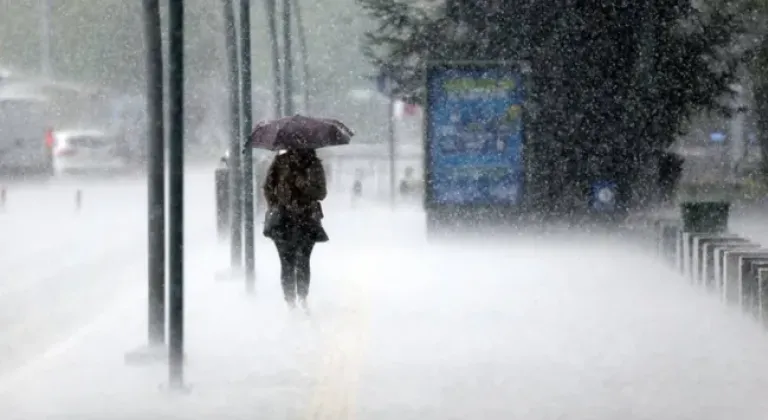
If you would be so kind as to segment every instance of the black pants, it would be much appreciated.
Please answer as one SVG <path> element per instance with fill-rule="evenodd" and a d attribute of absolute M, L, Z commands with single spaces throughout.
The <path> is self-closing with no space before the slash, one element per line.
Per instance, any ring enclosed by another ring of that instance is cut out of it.
<path fill-rule="evenodd" d="M 281 241 L 279 240 L 275 242 L 281 265 L 281 282 L 285 299 L 289 304 L 293 304 L 297 296 L 302 300 L 306 299 L 309 291 L 310 275 L 310 258 L 315 243 L 311 241 Z"/>

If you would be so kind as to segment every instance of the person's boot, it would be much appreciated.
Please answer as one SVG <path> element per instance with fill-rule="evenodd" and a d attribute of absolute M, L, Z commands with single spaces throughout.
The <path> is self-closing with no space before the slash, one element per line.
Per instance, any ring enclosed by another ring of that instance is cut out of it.
<path fill-rule="evenodd" d="M 296 308 L 296 302 L 295 298 L 284 297 L 289 309 L 292 310 Z"/>
<path fill-rule="evenodd" d="M 306 297 L 300 297 L 299 300 L 299 304 L 304 311 L 305 313 L 309 314 L 309 309 Z"/>

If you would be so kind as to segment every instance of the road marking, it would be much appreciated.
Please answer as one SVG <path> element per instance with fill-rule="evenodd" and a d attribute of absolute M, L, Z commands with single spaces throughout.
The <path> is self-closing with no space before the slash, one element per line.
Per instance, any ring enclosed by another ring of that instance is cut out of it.
<path fill-rule="evenodd" d="M 91 276 L 96 273 L 102 274 L 102 271 L 113 271 L 117 268 L 125 268 L 136 265 L 134 261 L 119 258 L 136 249 L 136 242 L 126 242 L 113 247 L 102 250 L 94 255 L 84 255 L 73 261 L 68 261 L 58 266 L 53 266 L 53 270 L 48 270 L 46 266 L 41 266 L 45 271 L 29 276 L 21 275 L 15 277 L 13 271 L 5 272 L 4 276 L 14 277 L 15 282 L 0 289 L 0 299 L 12 297 L 16 294 L 26 292 L 44 283 L 55 280 L 62 281 L 75 277 L 82 277 L 84 267 Z M 24 267 L 20 267 L 15 271 L 26 271 Z M 40 261 L 44 263 L 45 259 Z"/>
<path fill-rule="evenodd" d="M 66 338 L 56 343 L 40 354 L 0 377 L 0 396 L 5 394 L 33 376 L 51 366 L 61 357 L 90 335 L 103 330 L 117 319 L 127 317 L 129 313 L 134 311 L 138 296 L 117 300 L 112 308 L 98 315 L 90 322 L 78 328 Z"/>
<path fill-rule="evenodd" d="M 65 338 L 56 342 L 38 355 L 33 355 L 30 359 L 14 369 L 10 369 L 7 373 L 0 375 L 0 396 L 6 394 L 31 377 L 55 364 L 65 354 L 82 343 L 85 339 L 94 334 L 102 332 L 115 325 L 118 320 L 131 317 L 136 311 L 137 306 L 143 305 L 142 301 L 146 295 L 146 289 L 139 287 L 134 289 L 125 287 L 126 291 L 112 302 L 109 309 L 93 316 L 92 320 L 76 329 Z M 198 255 L 210 255 L 208 246 L 199 245 L 189 251 L 190 259 L 187 261 L 199 261 Z M 127 278 L 133 280 L 136 276 L 135 270 L 126 270 L 123 275 Z M 215 249 L 219 245 L 213 245 Z"/>
<path fill-rule="evenodd" d="M 363 358 L 370 335 L 370 317 L 372 306 L 371 284 L 365 280 L 353 283 L 348 275 L 343 289 L 350 292 L 356 309 L 350 312 L 332 328 L 329 334 L 329 346 L 321 360 L 317 377 L 318 382 L 313 392 L 306 418 L 310 420 L 343 420 L 354 419 Z"/>

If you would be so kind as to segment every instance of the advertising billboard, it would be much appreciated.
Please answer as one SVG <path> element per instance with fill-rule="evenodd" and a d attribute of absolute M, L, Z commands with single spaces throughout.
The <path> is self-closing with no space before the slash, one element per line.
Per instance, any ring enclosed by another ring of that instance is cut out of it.
<path fill-rule="evenodd" d="M 467 206 L 518 206 L 523 198 L 524 163 L 523 157 L 524 131 L 523 117 L 524 87 L 523 73 L 510 63 L 442 63 L 429 65 L 426 76 L 427 99 L 425 110 L 425 176 L 426 186 L 425 203 L 427 207 L 446 205 Z"/>

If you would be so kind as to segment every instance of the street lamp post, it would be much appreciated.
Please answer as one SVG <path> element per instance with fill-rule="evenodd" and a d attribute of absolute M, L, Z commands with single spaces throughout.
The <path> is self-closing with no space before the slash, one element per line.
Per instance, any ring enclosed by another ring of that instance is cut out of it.
<path fill-rule="evenodd" d="M 50 0 L 39 0 L 40 18 L 40 59 L 41 71 L 46 78 L 50 78 L 52 73 L 51 64 L 51 26 L 50 22 L 51 14 L 51 7 Z"/>
<path fill-rule="evenodd" d="M 291 0 L 283 0 L 282 20 L 283 42 L 284 53 L 283 82 L 284 87 L 283 91 L 284 95 L 284 116 L 290 116 L 294 114 L 293 87 L 293 58 L 292 49 L 291 26 Z"/>
<path fill-rule="evenodd" d="M 241 31 L 240 54 L 241 65 L 240 88 L 240 95 L 242 115 L 240 131 L 241 145 L 245 144 L 253 125 L 252 104 L 251 45 L 250 0 L 240 0 L 240 23 Z M 251 148 L 247 148 L 244 152 L 242 165 L 243 169 L 244 203 L 243 217 L 244 221 L 244 249 L 246 290 L 253 291 L 255 283 L 255 258 L 254 199 L 253 153 Z"/>
<path fill-rule="evenodd" d="M 243 240 L 242 236 L 243 230 L 242 205 L 241 164 L 240 121 L 239 71 L 236 30 L 233 0 L 223 0 L 226 36 L 226 46 L 229 76 L 229 82 L 230 128 L 229 133 L 230 139 L 228 163 L 229 170 L 230 208 L 231 215 L 230 220 L 231 229 L 230 242 L 231 269 L 241 268 L 243 253 Z"/>

